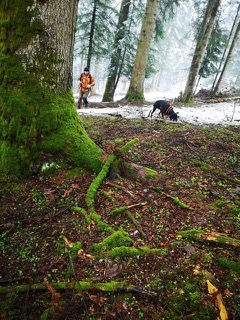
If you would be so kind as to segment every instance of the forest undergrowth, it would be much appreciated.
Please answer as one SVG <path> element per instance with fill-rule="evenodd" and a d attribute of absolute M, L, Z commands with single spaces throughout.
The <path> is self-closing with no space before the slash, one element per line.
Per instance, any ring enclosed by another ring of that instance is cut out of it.
<path fill-rule="evenodd" d="M 157 319 L 167 320 L 190 319 L 196 320 L 219 319 L 240 319 L 240 290 L 239 286 L 240 268 L 239 254 L 240 238 L 239 226 L 240 216 L 240 151 L 239 126 L 196 126 L 158 120 L 129 120 L 117 117 L 85 117 L 81 118 L 88 134 L 105 152 L 105 160 L 132 139 L 138 138 L 138 142 L 122 155 L 123 159 L 156 171 L 158 175 L 154 178 L 135 180 L 118 175 L 107 176 L 100 184 L 94 195 L 93 211 L 89 212 L 86 202 L 86 195 L 96 176 L 63 163 L 47 163 L 41 173 L 28 180 L 17 181 L 1 179 L 1 218 L 0 222 L 1 240 L 0 311 L 1 319 Z"/>

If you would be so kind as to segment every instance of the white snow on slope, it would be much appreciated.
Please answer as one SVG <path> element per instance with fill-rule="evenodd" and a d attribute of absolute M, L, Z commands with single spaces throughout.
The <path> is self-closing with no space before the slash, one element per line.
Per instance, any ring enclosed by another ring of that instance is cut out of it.
<path fill-rule="evenodd" d="M 211 103 L 198 105 L 194 106 L 190 106 L 182 107 L 174 106 L 174 111 L 178 113 L 180 122 L 198 125 L 210 124 L 233 125 L 240 125 L 240 102 L 225 102 L 223 103 Z M 79 115 L 104 116 L 121 116 L 128 119 L 146 118 L 150 120 L 150 118 L 147 118 L 150 110 L 152 110 L 152 105 L 145 106 L 141 107 L 137 106 L 121 106 L 117 108 L 98 108 L 100 109 L 92 108 L 87 108 L 78 110 Z M 89 101 L 91 106 L 91 102 L 97 102 L 101 101 L 101 97 L 97 96 L 90 96 Z M 157 100 L 164 99 L 164 97 L 155 96 L 151 93 L 151 100 L 153 104 Z M 159 110 L 156 110 L 154 114 L 152 119 L 157 119 L 159 116 Z"/>

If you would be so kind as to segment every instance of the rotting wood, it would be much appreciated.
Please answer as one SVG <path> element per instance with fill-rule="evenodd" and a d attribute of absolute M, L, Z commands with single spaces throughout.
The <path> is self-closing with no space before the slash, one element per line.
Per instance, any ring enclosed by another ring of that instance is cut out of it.
<path fill-rule="evenodd" d="M 210 242 L 218 243 L 218 244 L 231 246 L 236 248 L 240 247 L 240 240 L 233 238 L 230 237 L 226 234 L 221 233 L 217 232 L 204 232 L 200 230 L 196 230 L 192 229 L 193 230 L 182 231 L 178 234 L 177 238 L 187 238 L 192 239 L 197 241 Z"/>
<path fill-rule="evenodd" d="M 159 293 L 135 287 L 132 285 L 128 285 L 124 282 L 117 282 L 113 281 L 104 283 L 97 283 L 85 281 L 73 282 L 66 282 L 48 283 L 47 284 L 45 280 L 43 283 L 27 284 L 26 285 L 10 286 L 5 287 L 0 285 L 0 294 L 17 293 L 22 293 L 30 291 L 45 291 L 49 289 L 51 285 L 52 290 L 58 291 L 72 289 L 76 293 L 85 291 L 94 292 L 109 292 L 124 293 L 128 293 L 144 295 L 150 297 L 157 297 Z"/>
<path fill-rule="evenodd" d="M 219 310 L 219 317 L 216 319 L 221 320 L 228 320 L 228 315 L 225 307 L 223 303 L 223 299 L 221 294 L 217 288 L 213 285 L 212 284 L 209 280 L 206 280 L 209 294 L 213 295 L 212 296 L 215 300 L 215 304 L 216 306 Z"/>

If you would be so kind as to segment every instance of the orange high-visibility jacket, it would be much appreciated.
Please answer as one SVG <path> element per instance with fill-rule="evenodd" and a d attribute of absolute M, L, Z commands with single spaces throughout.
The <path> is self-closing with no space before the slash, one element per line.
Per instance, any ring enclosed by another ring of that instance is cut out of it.
<path fill-rule="evenodd" d="M 79 88 L 80 91 L 87 92 L 91 90 L 91 88 L 88 88 L 89 83 L 90 84 L 93 86 L 95 85 L 95 81 L 93 75 L 92 77 L 90 73 L 87 74 L 83 73 L 79 75 L 78 80 L 81 82 Z"/>

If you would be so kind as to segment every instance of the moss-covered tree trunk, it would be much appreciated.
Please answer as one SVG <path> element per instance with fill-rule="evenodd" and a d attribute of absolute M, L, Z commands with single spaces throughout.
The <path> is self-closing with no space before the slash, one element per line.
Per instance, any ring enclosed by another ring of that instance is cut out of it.
<path fill-rule="evenodd" d="M 215 22 L 218 9 L 221 3 L 221 0 L 208 0 L 208 3 L 206 9 L 205 15 L 198 33 L 197 41 L 190 68 L 184 92 L 184 99 L 188 100 L 192 97 L 197 78 L 205 52 L 213 27 Z"/>
<path fill-rule="evenodd" d="M 154 33 L 157 14 L 160 0 L 147 0 L 146 8 L 141 30 L 138 46 L 132 74 L 130 84 L 128 91 L 125 98 L 129 101 L 139 101 L 144 102 L 144 83 L 146 71 L 147 62 L 150 49 L 151 45 L 152 38 Z"/>
<path fill-rule="evenodd" d="M 64 0 L 1 0 L 0 5 L 0 148 L 0 173 L 26 176 L 39 169 L 43 161 L 47 161 L 49 157 L 63 157 L 78 165 L 83 167 L 89 171 L 98 172 L 101 167 L 101 149 L 96 146 L 86 133 L 77 114 L 72 92 L 72 63 L 76 16 L 77 10 L 77 0 L 68 1 Z"/>

